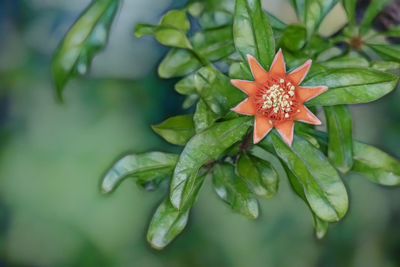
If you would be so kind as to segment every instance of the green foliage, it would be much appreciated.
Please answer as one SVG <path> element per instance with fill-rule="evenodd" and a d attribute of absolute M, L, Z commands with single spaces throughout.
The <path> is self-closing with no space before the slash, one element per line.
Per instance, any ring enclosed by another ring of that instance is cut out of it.
<path fill-rule="evenodd" d="M 270 198 L 276 194 L 280 179 L 288 179 L 293 190 L 306 204 L 310 209 L 317 238 L 322 238 L 327 232 L 330 223 L 340 220 L 346 213 L 349 205 L 347 191 L 339 173 L 355 172 L 378 184 L 397 187 L 400 183 L 400 162 L 377 148 L 357 142 L 352 137 L 353 120 L 347 105 L 370 102 L 381 98 L 396 88 L 398 76 L 387 71 L 399 70 L 399 47 L 377 37 L 399 37 L 399 26 L 383 33 L 375 33 L 371 28 L 372 21 L 389 1 L 372 0 L 359 26 L 355 21 L 355 0 L 342 0 L 348 19 L 348 25 L 333 37 L 325 38 L 318 34 L 321 23 L 329 12 L 339 1 L 335 0 L 291 0 L 300 24 L 287 25 L 261 7 L 261 0 L 209 1 L 191 1 L 186 8 L 168 11 L 157 25 L 137 24 L 133 33 L 139 37 L 148 33 L 162 44 L 171 48 L 158 66 L 158 75 L 163 78 L 183 77 L 175 84 L 175 90 L 186 97 L 182 107 L 192 108 L 193 114 L 172 117 L 157 125 L 152 126 L 153 130 L 170 143 L 183 146 L 179 155 L 156 152 L 129 155 L 122 158 L 108 171 L 103 179 L 102 188 L 103 193 L 111 192 L 126 176 L 134 177 L 139 185 L 157 185 L 162 179 L 171 179 L 169 194 L 158 207 L 150 223 L 147 239 L 153 247 L 161 249 L 171 242 L 186 226 L 190 210 L 205 179 L 212 176 L 214 188 L 219 197 L 235 211 L 253 219 L 259 215 L 257 197 Z M 301 86 L 325 85 L 329 90 L 308 102 L 307 106 L 315 112 L 320 105 L 325 112 L 327 132 L 317 131 L 311 126 L 296 122 L 294 143 L 289 147 L 273 130 L 257 145 L 251 144 L 252 118 L 229 111 L 245 98 L 245 94 L 232 86 L 230 79 L 254 80 L 247 62 L 247 54 L 253 55 L 264 68 L 268 69 L 278 48 L 282 48 L 288 72 L 310 59 L 315 61 Z M 94 54 L 92 39 L 97 28 L 101 26 L 106 36 L 117 6 L 117 1 L 98 0 L 92 3 L 87 10 L 71 29 L 57 51 L 53 61 L 53 71 L 58 89 L 65 83 L 74 69 L 79 69 L 81 58 L 91 59 Z M 82 29 L 90 38 L 78 48 L 69 40 Z M 63 55 L 75 55 L 73 63 L 64 73 Z M 253 152 L 257 149 L 270 152 L 272 158 L 262 157 Z M 192 29 L 188 17 L 197 22 Z M 272 164 L 274 160 L 281 163 L 278 167 Z M 91 25 L 83 24 L 90 17 Z M 378 56 L 383 60 L 370 61 Z M 347 44 L 346 49 L 342 49 L 343 43 Z"/>
<path fill-rule="evenodd" d="M 118 8 L 119 0 L 95 0 L 82 14 L 71 28 L 59 45 L 53 57 L 51 68 L 53 77 L 57 91 L 57 98 L 62 101 L 62 95 L 64 87 L 69 79 L 76 74 L 84 75 L 88 72 L 92 58 L 106 45 L 111 24 Z"/>

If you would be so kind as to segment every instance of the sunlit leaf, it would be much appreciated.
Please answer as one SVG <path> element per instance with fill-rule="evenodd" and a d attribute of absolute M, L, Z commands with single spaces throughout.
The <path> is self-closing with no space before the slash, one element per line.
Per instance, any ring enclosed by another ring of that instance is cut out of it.
<path fill-rule="evenodd" d="M 178 159 L 178 155 L 174 154 L 159 152 L 148 152 L 141 154 L 130 154 L 123 157 L 116 162 L 107 172 L 103 178 L 101 188 L 102 193 L 109 193 L 115 189 L 126 177 L 133 177 L 142 182 L 145 181 L 150 181 L 159 178 L 163 178 L 172 176 L 173 171 Z"/>
<path fill-rule="evenodd" d="M 161 123 L 157 125 L 153 125 L 152 128 L 154 131 L 170 143 L 178 145 L 185 145 L 190 138 L 194 135 L 195 131 L 193 121 L 193 115 L 180 115 L 169 118 Z"/>
<path fill-rule="evenodd" d="M 259 213 L 258 207 L 258 203 L 250 190 L 244 181 L 239 177 L 235 174 L 233 165 L 226 163 L 219 163 L 214 166 L 213 171 L 213 181 L 214 189 L 219 197 L 231 206 L 233 210 L 243 214 L 252 219 L 257 218 Z"/>
<path fill-rule="evenodd" d="M 97 0 L 92 2 L 88 8 L 83 13 L 73 25 L 59 45 L 53 57 L 51 68 L 53 77 L 57 90 L 57 96 L 61 101 L 63 89 L 69 79 L 76 74 L 82 75 L 87 73 L 90 67 L 90 63 L 96 53 L 103 49 L 106 44 L 112 22 L 118 8 L 119 0 Z"/>
<path fill-rule="evenodd" d="M 241 117 L 234 119 L 217 123 L 192 137 L 185 147 L 181 154 L 175 169 L 170 188 L 170 196 L 171 202 L 176 208 L 181 209 L 191 197 L 199 168 L 204 164 L 219 157 L 222 153 L 232 145 L 240 140 L 250 126 L 251 121 L 249 117 Z"/>
<path fill-rule="evenodd" d="M 361 68 L 337 68 L 315 73 L 306 78 L 302 85 L 314 86 L 317 85 L 324 85 L 328 86 L 328 91 L 313 99 L 306 103 L 309 105 L 320 105 L 325 106 L 343 104 L 347 104 L 364 103 L 376 100 L 391 92 L 396 86 L 398 79 L 396 75 L 379 71 L 373 69 Z"/>
<path fill-rule="evenodd" d="M 329 137 L 328 152 L 328 156 L 331 161 L 335 167 L 343 173 L 347 172 L 352 168 L 353 162 L 353 153 L 352 149 L 353 145 L 352 132 L 353 123 L 350 111 L 346 105 L 338 105 L 336 106 L 330 106 L 324 107 L 325 114 L 326 118 Z"/>
<path fill-rule="evenodd" d="M 382 71 L 396 71 L 400 70 L 400 64 L 399 62 L 387 61 L 372 61 L 371 64 L 371 68 L 373 68 Z"/>
<path fill-rule="evenodd" d="M 369 67 L 370 64 L 369 64 L 368 60 L 363 57 L 359 56 L 355 54 L 351 53 L 346 55 L 335 57 L 326 61 L 322 62 L 319 62 L 322 66 L 330 68 L 335 68 L 354 67 Z"/>
<path fill-rule="evenodd" d="M 260 62 L 262 66 L 266 67 L 270 65 L 275 53 L 275 43 L 273 33 L 267 17 L 262 9 L 260 0 L 236 0 L 233 28 L 234 43 L 237 50 L 242 57 L 244 61 L 247 61 L 247 54 L 254 56 Z"/>

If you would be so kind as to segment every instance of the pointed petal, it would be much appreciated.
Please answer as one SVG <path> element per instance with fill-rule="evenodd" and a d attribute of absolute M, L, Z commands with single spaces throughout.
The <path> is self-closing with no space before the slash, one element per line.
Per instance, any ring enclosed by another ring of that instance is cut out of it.
<path fill-rule="evenodd" d="M 275 57 L 271 65 L 269 72 L 270 73 L 274 75 L 278 75 L 281 76 L 286 74 L 286 67 L 282 51 L 280 48 L 279 50 L 275 56 Z"/>
<path fill-rule="evenodd" d="M 275 127 L 281 136 L 284 141 L 290 146 L 291 146 L 293 139 L 294 121 L 290 120 L 288 121 L 286 121 L 278 123 Z"/>
<path fill-rule="evenodd" d="M 248 95 L 255 95 L 255 93 L 257 92 L 258 86 L 257 88 L 257 83 L 253 81 L 249 81 L 236 79 L 232 79 L 231 81 L 232 85 L 239 89 Z"/>
<path fill-rule="evenodd" d="M 244 100 L 235 107 L 231 109 L 233 111 L 240 114 L 247 115 L 252 115 L 256 114 L 256 107 L 252 100 L 249 98 L 247 98 Z"/>
<path fill-rule="evenodd" d="M 258 83 L 265 83 L 268 79 L 268 73 L 258 62 L 254 57 L 248 54 L 247 57 L 249 65 L 251 69 L 252 74 L 255 79 Z"/>
<path fill-rule="evenodd" d="M 317 86 L 315 87 L 297 87 L 296 92 L 298 96 L 299 101 L 302 103 L 312 99 L 319 95 L 328 90 L 328 87 L 324 86 Z"/>
<path fill-rule="evenodd" d="M 299 108 L 300 112 L 299 112 L 293 116 L 293 119 L 296 120 L 307 123 L 316 125 L 320 125 L 321 123 L 321 121 L 309 110 L 304 105 L 300 105 Z"/>
<path fill-rule="evenodd" d="M 255 144 L 262 140 L 269 132 L 273 127 L 271 120 L 262 115 L 256 114 L 255 117 L 254 127 L 253 138 L 253 143 Z"/>
<path fill-rule="evenodd" d="M 288 77 L 291 81 L 293 83 L 297 85 L 299 85 L 303 80 L 306 76 L 311 66 L 312 62 L 312 60 L 307 60 L 305 63 L 293 71 L 289 74 L 288 73 Z"/>

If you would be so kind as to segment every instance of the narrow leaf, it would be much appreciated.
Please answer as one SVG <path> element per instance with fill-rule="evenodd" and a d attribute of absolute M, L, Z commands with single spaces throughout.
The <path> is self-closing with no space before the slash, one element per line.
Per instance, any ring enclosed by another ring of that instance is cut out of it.
<path fill-rule="evenodd" d="M 292 172 L 296 180 L 301 186 L 308 204 L 316 215 L 323 220 L 328 222 L 337 221 L 343 217 L 347 211 L 348 207 L 348 198 L 345 186 L 335 168 L 331 165 L 322 152 L 317 149 L 305 140 L 296 136 L 295 137 L 292 147 L 290 147 L 274 132 L 266 139 L 271 142 L 276 153 L 284 163 L 290 172 Z"/>
<path fill-rule="evenodd" d="M 370 28 L 372 23 L 375 18 L 391 0 L 371 0 L 366 11 L 365 11 L 363 19 L 361 22 L 360 27 L 360 33 L 363 34 L 367 32 Z"/>
<path fill-rule="evenodd" d="M 167 141 L 172 144 L 179 145 L 185 145 L 190 138 L 195 134 L 195 131 L 193 121 L 193 115 L 181 115 L 173 117 L 168 119 L 157 125 L 153 125 L 152 128 L 153 130 Z"/>
<path fill-rule="evenodd" d="M 170 188 L 170 196 L 171 202 L 176 208 L 181 209 L 191 197 L 193 193 L 193 188 L 199 168 L 204 164 L 211 160 L 218 158 L 221 154 L 232 145 L 240 140 L 250 126 L 250 121 L 249 117 L 241 117 L 232 120 L 216 123 L 209 128 L 199 133 L 192 137 L 185 147 L 181 154 L 175 169 Z"/>
<path fill-rule="evenodd" d="M 115 189 L 126 177 L 133 177 L 142 181 L 150 181 L 159 178 L 164 178 L 172 175 L 173 171 L 178 159 L 178 155 L 160 152 L 147 152 L 149 153 L 137 154 L 130 154 L 123 157 L 116 162 L 107 172 L 102 180 L 101 189 L 102 193 L 109 193 Z"/>
<path fill-rule="evenodd" d="M 356 0 L 342 0 L 342 3 L 347 15 L 348 24 L 351 26 L 354 26 L 356 22 L 355 18 L 356 8 Z"/>
<path fill-rule="evenodd" d="M 234 173 L 234 168 L 231 164 L 225 163 L 215 164 L 213 171 L 213 181 L 214 189 L 219 197 L 231 206 L 233 210 L 234 210 L 252 219 L 257 218 L 259 213 L 257 200 L 253 197 L 251 192 L 244 181 Z"/>
<path fill-rule="evenodd" d="M 273 33 L 271 27 L 265 14 L 262 9 L 260 0 L 236 0 L 233 29 L 235 47 L 244 60 L 247 61 L 247 54 L 254 56 L 260 62 L 262 66 L 266 67 L 270 65 L 275 53 L 275 45 Z"/>
<path fill-rule="evenodd" d="M 328 156 L 331 161 L 335 167 L 343 173 L 347 172 L 352 168 L 353 162 L 353 155 L 352 146 L 353 148 L 352 129 L 353 125 L 350 111 L 348 107 L 344 105 L 339 105 L 335 106 L 324 107 L 325 114 L 326 118 L 329 137 L 328 152 Z"/>
<path fill-rule="evenodd" d="M 352 53 L 347 55 L 336 57 L 320 63 L 322 66 L 330 68 L 335 68 L 354 67 L 369 67 L 369 63 L 368 60 L 363 57 L 359 56 L 355 54 Z"/>
<path fill-rule="evenodd" d="M 328 86 L 328 91 L 306 103 L 309 105 L 319 105 L 326 106 L 344 104 L 364 103 L 376 100 L 391 92 L 396 86 L 398 79 L 396 75 L 366 68 L 337 68 L 315 73 L 314 75 L 307 77 L 303 85 L 324 85 Z"/>
<path fill-rule="evenodd" d="M 386 60 L 400 62 L 400 45 L 388 44 L 390 45 L 378 44 L 369 44 L 368 46 L 374 51 L 381 57 Z"/>
<path fill-rule="evenodd" d="M 76 74 L 82 75 L 87 73 L 90 67 L 90 62 L 97 53 L 103 49 L 107 41 L 111 25 L 119 4 L 119 0 L 98 0 L 92 2 L 70 29 L 59 45 L 53 57 L 52 62 L 51 69 L 57 92 L 57 97 L 62 101 L 62 93 L 64 87 L 70 78 Z"/>

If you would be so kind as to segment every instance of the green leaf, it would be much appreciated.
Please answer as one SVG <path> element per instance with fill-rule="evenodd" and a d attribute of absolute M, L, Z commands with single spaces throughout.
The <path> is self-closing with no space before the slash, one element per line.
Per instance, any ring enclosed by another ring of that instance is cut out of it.
<path fill-rule="evenodd" d="M 290 0 L 291 3 L 295 10 L 299 20 L 304 24 L 307 30 L 308 37 L 311 37 L 318 29 L 320 25 L 325 17 L 330 11 L 340 0 Z"/>
<path fill-rule="evenodd" d="M 206 29 L 215 28 L 228 25 L 232 25 L 233 17 L 233 15 L 229 12 L 222 10 L 218 10 L 214 11 L 206 12 L 200 16 L 199 21 L 201 28 Z"/>
<path fill-rule="evenodd" d="M 392 37 L 400 37 L 400 25 L 398 25 L 394 27 L 383 33 L 384 34 L 387 36 Z"/>
<path fill-rule="evenodd" d="M 256 157 L 247 154 L 247 153 L 243 153 L 238 157 L 236 168 L 238 175 L 244 179 L 255 194 L 262 197 L 269 198 L 275 195 L 278 188 L 279 181 L 277 172 L 273 168 L 268 162 Z"/>
<path fill-rule="evenodd" d="M 155 212 L 149 225 L 149 228 L 147 234 L 147 239 L 153 248 L 161 249 L 168 245 L 176 236 L 182 232 L 186 225 L 188 220 L 190 208 L 196 200 L 198 193 L 205 178 L 207 174 L 204 174 L 196 178 L 196 183 L 194 186 L 194 192 L 189 202 L 187 207 L 182 210 L 178 210 L 173 206 L 168 198 L 164 199 Z"/>
<path fill-rule="evenodd" d="M 374 19 L 383 9 L 391 0 L 371 0 L 366 11 L 365 11 L 363 19 L 361 22 L 360 27 L 360 32 L 362 36 L 365 33 L 369 30 Z"/>
<path fill-rule="evenodd" d="M 111 24 L 118 8 L 119 0 L 98 0 L 92 2 L 89 6 L 78 19 L 71 28 L 61 42 L 53 56 L 51 68 L 52 74 L 57 90 L 57 97 L 62 101 L 62 93 L 64 87 L 70 78 L 76 74 L 82 75 L 87 73 L 91 62 L 96 53 L 102 50 L 106 44 Z"/>
<path fill-rule="evenodd" d="M 188 19 L 184 10 L 169 10 L 161 19 L 159 25 L 137 24 L 134 30 L 135 37 L 141 37 L 145 34 L 153 34 L 157 41 L 164 45 L 169 46 L 181 48 L 190 48 L 192 47 L 189 41 L 186 36 L 186 32 L 190 29 L 190 23 Z"/>
<path fill-rule="evenodd" d="M 171 202 L 176 208 L 181 209 L 191 197 L 193 193 L 193 187 L 195 183 L 198 170 L 204 164 L 219 157 L 223 152 L 236 142 L 239 142 L 250 126 L 252 120 L 248 117 L 240 117 L 232 120 L 217 123 L 192 137 L 183 150 L 176 166 L 170 187 L 170 196 Z"/>
<path fill-rule="evenodd" d="M 179 94 L 186 95 L 197 94 L 197 91 L 194 82 L 194 74 L 190 74 L 179 81 L 175 84 L 175 89 Z"/>
<path fill-rule="evenodd" d="M 233 165 L 226 163 L 219 163 L 214 166 L 213 173 L 213 182 L 214 188 L 218 196 L 228 204 L 232 207 L 232 209 L 252 219 L 257 218 L 259 213 L 258 203 L 252 194 L 250 190 L 244 181 L 239 177 L 235 174 Z"/>
<path fill-rule="evenodd" d="M 326 234 L 328 230 L 329 226 L 329 223 L 321 219 L 313 213 L 312 212 L 313 218 L 313 223 L 315 231 L 315 234 L 318 239 L 322 239 Z"/>
<path fill-rule="evenodd" d="M 273 33 L 271 27 L 265 14 L 262 9 L 260 0 L 236 0 L 233 28 L 234 43 L 237 51 L 242 57 L 244 61 L 247 61 L 247 54 L 254 56 L 259 61 L 262 66 L 266 67 L 270 65 L 273 59 L 275 52 L 275 45 Z"/>
<path fill-rule="evenodd" d="M 194 78 L 194 83 L 196 90 L 200 97 L 208 106 L 215 114 L 222 116 L 226 114 L 230 109 L 244 99 L 244 94 L 239 90 L 231 85 L 229 77 L 226 76 L 217 70 L 211 67 L 203 67 L 195 73 Z"/>
<path fill-rule="evenodd" d="M 272 28 L 275 33 L 276 31 L 281 32 L 287 27 L 286 23 L 283 22 L 275 16 L 269 12 L 264 10 L 264 14 L 265 13 Z"/>
<path fill-rule="evenodd" d="M 327 122 L 327 126 L 329 137 L 328 152 L 328 156 L 331 161 L 336 168 L 343 173 L 347 172 L 352 168 L 353 162 L 353 156 L 352 145 L 353 147 L 352 130 L 353 124 L 351 114 L 349 108 L 345 105 L 339 105 L 335 106 L 324 107 L 325 114 Z"/>
<path fill-rule="evenodd" d="M 196 18 L 200 16 L 202 13 L 204 9 L 204 4 L 202 2 L 198 1 L 199 2 L 193 2 L 188 5 L 188 10 L 189 14 Z"/>
<path fill-rule="evenodd" d="M 322 152 L 305 140 L 299 137 L 295 136 L 292 147 L 290 147 L 274 132 L 267 137 L 267 142 L 271 143 L 276 153 L 284 163 L 289 171 L 294 175 L 296 182 L 300 184 L 305 197 L 313 212 L 321 219 L 328 222 L 337 221 L 343 217 L 347 211 L 348 207 L 348 198 L 346 189 L 337 171 L 329 162 Z"/>
<path fill-rule="evenodd" d="M 187 109 L 191 107 L 195 104 L 196 104 L 199 99 L 199 96 L 196 94 L 190 94 L 189 96 L 188 94 L 182 104 L 182 108 Z"/>
<path fill-rule="evenodd" d="M 355 53 L 351 53 L 349 54 L 332 58 L 327 61 L 321 62 L 320 63 L 322 66 L 330 68 L 335 68 L 354 67 L 369 67 L 370 64 L 369 64 L 368 60 L 363 57 L 359 56 Z"/>
<path fill-rule="evenodd" d="M 344 104 L 364 103 L 376 100 L 391 92 L 396 86 L 398 79 L 396 75 L 366 68 L 338 68 L 316 73 L 306 78 L 304 83 L 302 84 L 307 86 L 324 85 L 328 86 L 328 91 L 313 99 L 306 104 L 312 106 L 319 105 L 326 106 Z"/>
<path fill-rule="evenodd" d="M 304 46 L 306 42 L 307 34 L 306 30 L 303 26 L 297 25 L 289 25 L 283 32 L 280 38 L 281 45 L 291 51 L 298 51 Z"/>
<path fill-rule="evenodd" d="M 342 3 L 347 15 L 348 24 L 352 27 L 354 26 L 356 22 L 355 17 L 356 4 L 356 0 L 342 0 Z"/>
<path fill-rule="evenodd" d="M 205 129 L 212 125 L 220 116 L 214 113 L 207 105 L 203 100 L 199 100 L 197 104 L 195 113 L 194 114 L 193 119 L 196 131 L 196 132 L 200 132 Z"/>
<path fill-rule="evenodd" d="M 236 62 L 232 64 L 231 65 L 229 69 L 229 75 L 231 78 L 238 79 L 250 80 L 254 80 L 254 79 L 248 65 L 246 63 L 242 62 Z"/>
<path fill-rule="evenodd" d="M 391 61 L 372 61 L 371 64 L 371 68 L 376 69 L 382 71 L 396 71 L 400 70 L 400 63 Z"/>
<path fill-rule="evenodd" d="M 194 55 L 191 51 L 184 49 L 180 49 L 172 48 L 167 54 L 158 67 L 158 73 L 161 78 L 169 78 L 183 76 L 194 71 L 200 67 L 201 63 Z"/>
<path fill-rule="evenodd" d="M 391 45 L 375 44 L 368 44 L 369 47 L 374 51 L 381 57 L 386 60 L 400 62 L 400 45 L 396 45 L 390 44 Z"/>
<path fill-rule="evenodd" d="M 145 181 L 150 181 L 159 178 L 163 178 L 171 176 L 178 159 L 178 155 L 174 154 L 159 152 L 148 152 L 141 154 L 130 154 L 123 157 L 116 162 L 107 172 L 103 178 L 101 188 L 102 193 L 109 193 L 115 189 L 125 178 L 130 177 L 136 178 L 142 182 Z"/>
<path fill-rule="evenodd" d="M 354 156 L 354 163 L 352 171 L 361 174 L 370 180 L 374 182 L 382 185 L 391 186 L 400 186 L 400 162 L 386 153 L 382 151 L 375 147 L 358 142 L 353 142 Z"/>
<path fill-rule="evenodd" d="M 195 134 L 193 119 L 193 115 L 180 115 L 173 117 L 169 118 L 161 123 L 157 125 L 153 125 L 152 128 L 153 130 L 167 141 L 172 144 L 179 145 L 185 145 L 190 138 Z"/>

